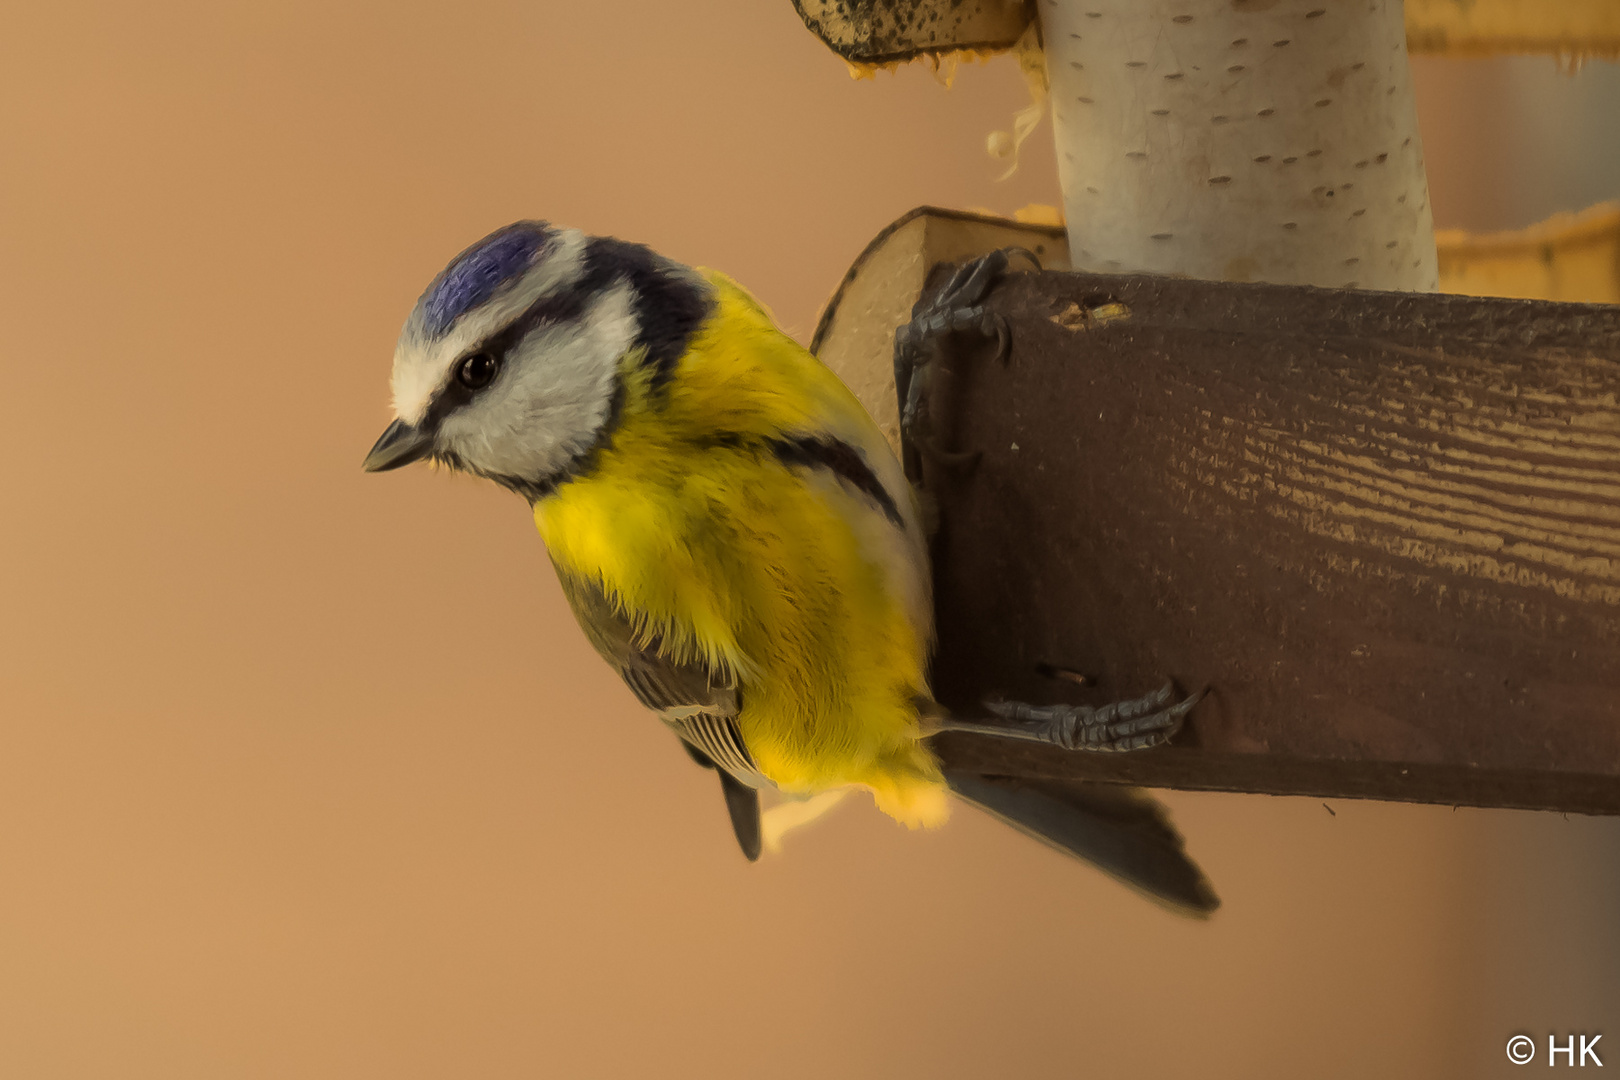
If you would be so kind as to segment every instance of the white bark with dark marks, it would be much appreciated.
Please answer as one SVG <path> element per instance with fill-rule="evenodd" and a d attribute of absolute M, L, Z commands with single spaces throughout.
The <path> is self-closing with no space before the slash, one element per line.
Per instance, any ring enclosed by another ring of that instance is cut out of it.
<path fill-rule="evenodd" d="M 1099 272 L 1155 272 L 1211 279 L 1418 291 L 1437 288 L 1437 258 L 1399 0 L 1038 0 L 1048 64 L 1061 180 L 1074 267 Z"/>

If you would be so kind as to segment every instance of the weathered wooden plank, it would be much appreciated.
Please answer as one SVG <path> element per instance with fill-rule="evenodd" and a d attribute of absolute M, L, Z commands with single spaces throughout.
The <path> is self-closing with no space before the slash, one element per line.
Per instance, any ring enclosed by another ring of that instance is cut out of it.
<path fill-rule="evenodd" d="M 1187 688 L 1212 687 L 1176 747 L 1125 756 L 1070 754 L 964 736 L 939 740 L 949 762 L 983 771 L 1090 778 L 1162 786 L 1620 812 L 1620 308 L 1046 272 L 1013 274 L 989 301 L 1010 323 L 1015 348 L 1006 366 L 958 358 L 940 410 L 952 418 L 954 446 L 984 452 L 971 474 L 927 473 L 943 521 L 935 558 L 941 643 L 935 681 L 942 699 L 963 710 L 992 690 L 1032 700 L 1101 700 L 1144 692 L 1171 674 Z M 1034 672 L 1042 659 L 1096 674 L 1095 693 L 1048 682 Z"/>
<path fill-rule="evenodd" d="M 932 207 L 920 207 L 905 214 L 875 237 L 850 268 L 831 299 L 816 330 L 811 348 L 853 389 L 898 450 L 898 418 L 892 386 L 892 340 L 895 328 L 907 320 L 931 266 L 1013 245 L 1036 253 L 1045 269 L 1071 270 L 1067 240 L 1062 225 L 1039 225 Z M 1587 302 L 1620 303 L 1620 204 L 1602 204 L 1577 215 L 1559 215 L 1519 232 L 1476 236 L 1454 229 L 1437 233 L 1441 292 Z"/>

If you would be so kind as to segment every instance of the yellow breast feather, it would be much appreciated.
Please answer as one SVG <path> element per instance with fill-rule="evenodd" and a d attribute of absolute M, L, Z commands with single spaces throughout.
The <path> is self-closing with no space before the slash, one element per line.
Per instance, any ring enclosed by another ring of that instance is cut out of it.
<path fill-rule="evenodd" d="M 634 353 L 624 359 L 619 421 L 587 470 L 535 505 L 536 523 L 559 570 L 599 584 L 646 638 L 677 660 L 703 662 L 736 675 L 741 690 L 740 731 L 762 774 L 788 793 L 805 794 L 853 784 L 871 788 L 881 809 L 909 825 L 938 824 L 947 814 L 945 786 L 933 755 L 920 743 L 916 699 L 925 697 L 931 616 L 915 508 L 886 444 L 857 401 L 828 369 L 780 331 L 753 298 L 726 277 L 710 272 L 717 307 L 680 360 L 677 376 L 658 386 Z M 771 450 L 785 437 L 836 439 L 856 448 L 888 489 L 899 521 L 832 472 L 790 462 Z"/>

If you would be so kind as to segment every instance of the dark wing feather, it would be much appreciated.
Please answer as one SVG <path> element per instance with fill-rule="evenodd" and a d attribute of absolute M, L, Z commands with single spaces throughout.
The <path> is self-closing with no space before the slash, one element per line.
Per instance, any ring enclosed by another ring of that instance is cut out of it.
<path fill-rule="evenodd" d="M 1085 861 L 1184 914 L 1205 918 L 1221 904 L 1207 878 L 1184 851 L 1184 843 L 1162 804 L 1139 789 L 1118 785 L 1042 779 L 1016 779 L 952 772 L 945 776 L 954 793 L 1021 831 Z"/>
<path fill-rule="evenodd" d="M 749 861 L 759 858 L 761 842 L 759 798 L 756 786 L 763 781 L 745 747 L 735 721 L 740 699 L 734 679 L 701 663 L 677 663 L 658 651 L 657 642 L 641 644 L 629 620 L 616 608 L 599 587 L 557 569 L 564 595 L 592 646 L 617 671 L 639 701 L 675 729 L 687 751 L 699 765 L 717 770 L 736 839 Z"/>
<path fill-rule="evenodd" d="M 617 609 L 598 585 L 577 578 L 558 569 L 558 576 L 565 596 L 592 646 L 617 671 L 641 703 L 661 715 L 674 710 L 700 709 L 717 715 L 734 716 L 737 710 L 737 693 L 734 680 L 702 663 L 678 663 L 659 653 L 656 641 L 645 646 L 639 642 L 630 621 Z"/>
<path fill-rule="evenodd" d="M 758 790 L 743 783 L 724 770 L 718 770 L 724 796 L 736 840 L 748 861 L 757 861 L 761 852 L 761 823 L 760 800 Z"/>
<path fill-rule="evenodd" d="M 694 761 L 704 768 L 717 770 L 721 781 L 722 790 L 736 839 L 749 862 L 757 861 L 761 852 L 762 840 L 760 802 L 757 790 L 737 780 L 728 772 L 720 768 L 700 749 L 683 739 L 682 745 Z"/>

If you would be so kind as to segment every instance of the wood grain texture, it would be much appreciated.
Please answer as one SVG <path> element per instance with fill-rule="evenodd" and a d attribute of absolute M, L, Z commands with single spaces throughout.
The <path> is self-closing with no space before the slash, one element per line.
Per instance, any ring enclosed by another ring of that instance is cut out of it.
<path fill-rule="evenodd" d="M 1046 272 L 1012 274 L 990 301 L 1012 326 L 1014 353 L 1004 368 L 967 355 L 953 359 L 941 388 L 955 446 L 984 452 L 970 475 L 927 474 L 944 520 L 935 557 L 941 643 L 936 682 L 943 700 L 961 710 L 994 691 L 1034 700 L 1077 699 L 1033 673 L 1038 660 L 1075 666 L 1101 679 L 1094 701 L 1139 694 L 1172 675 L 1186 688 L 1212 687 L 1175 748 L 1113 757 L 1074 755 L 963 737 L 940 740 L 948 761 L 986 770 L 1108 779 L 1144 784 L 1620 812 L 1620 308 Z"/>

